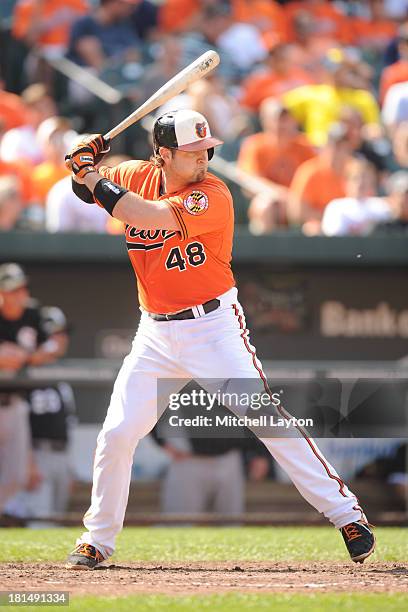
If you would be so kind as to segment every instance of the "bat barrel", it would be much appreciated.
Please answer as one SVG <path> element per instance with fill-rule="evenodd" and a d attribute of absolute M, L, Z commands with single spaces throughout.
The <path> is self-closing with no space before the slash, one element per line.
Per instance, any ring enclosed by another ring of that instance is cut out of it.
<path fill-rule="evenodd" d="M 112 139 L 139 120 L 166 102 L 186 89 L 190 84 L 203 77 L 215 68 L 219 64 L 220 60 L 218 53 L 211 49 L 203 54 L 193 62 L 178 73 L 156 92 L 145 102 L 121 122 L 104 135 L 105 138 Z"/>

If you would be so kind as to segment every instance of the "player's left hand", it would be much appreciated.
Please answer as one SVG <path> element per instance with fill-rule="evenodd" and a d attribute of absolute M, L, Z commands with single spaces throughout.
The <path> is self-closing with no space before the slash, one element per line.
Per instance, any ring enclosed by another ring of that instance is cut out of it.
<path fill-rule="evenodd" d="M 3 342 L 0 346 L 0 357 L 1 369 L 5 370 L 9 370 L 14 372 L 17 371 L 25 365 L 27 361 L 28 357 L 28 352 L 18 345 L 12 342 Z"/>
<path fill-rule="evenodd" d="M 65 164 L 67 168 L 73 172 L 78 179 L 83 179 L 90 172 L 95 171 L 95 156 L 93 148 L 85 142 L 79 142 L 65 157 Z"/>
<path fill-rule="evenodd" d="M 79 179 L 83 179 L 88 172 L 93 171 L 95 167 L 110 150 L 110 141 L 100 134 L 96 134 L 84 138 L 76 145 L 71 150 L 65 157 L 65 161 L 66 165 Z"/>

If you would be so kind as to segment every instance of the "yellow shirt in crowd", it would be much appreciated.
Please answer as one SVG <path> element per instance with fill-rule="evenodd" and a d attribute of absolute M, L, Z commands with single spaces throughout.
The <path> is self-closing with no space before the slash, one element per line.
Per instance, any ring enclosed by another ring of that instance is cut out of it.
<path fill-rule="evenodd" d="M 340 88 L 325 84 L 319 85 L 305 85 L 289 91 L 282 96 L 282 101 L 303 128 L 310 142 L 317 147 L 325 144 L 330 125 L 338 120 L 343 106 L 351 106 L 360 112 L 364 123 L 379 123 L 379 110 L 375 99 L 370 92 L 362 89 Z"/>

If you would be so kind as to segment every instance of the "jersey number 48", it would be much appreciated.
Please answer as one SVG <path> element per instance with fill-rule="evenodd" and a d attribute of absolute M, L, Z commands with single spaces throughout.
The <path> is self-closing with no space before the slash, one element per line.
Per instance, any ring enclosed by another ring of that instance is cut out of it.
<path fill-rule="evenodd" d="M 202 265 L 206 260 L 206 256 L 203 245 L 198 242 L 194 242 L 187 245 L 185 248 L 184 257 L 180 247 L 173 247 L 169 253 L 165 265 L 167 270 L 177 268 L 181 271 L 185 271 L 187 264 L 196 267 Z"/>

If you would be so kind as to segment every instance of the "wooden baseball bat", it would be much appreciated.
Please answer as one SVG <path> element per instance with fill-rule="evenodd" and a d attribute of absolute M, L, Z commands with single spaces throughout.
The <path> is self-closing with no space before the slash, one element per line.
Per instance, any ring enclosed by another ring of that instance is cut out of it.
<path fill-rule="evenodd" d="M 220 60 L 218 53 L 214 49 L 206 52 L 185 68 L 178 73 L 164 85 L 160 88 L 145 102 L 133 112 L 117 125 L 104 135 L 104 138 L 111 139 L 117 136 L 126 129 L 173 97 L 185 90 L 190 84 L 206 75 L 210 72 L 219 64 Z"/>

